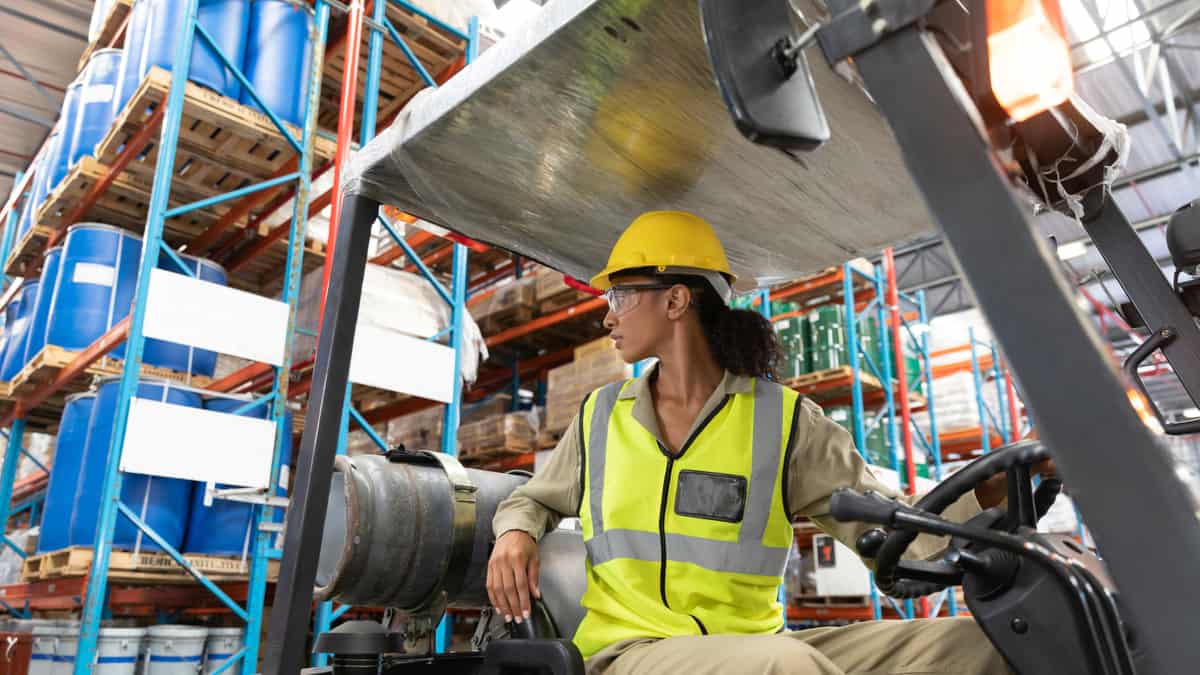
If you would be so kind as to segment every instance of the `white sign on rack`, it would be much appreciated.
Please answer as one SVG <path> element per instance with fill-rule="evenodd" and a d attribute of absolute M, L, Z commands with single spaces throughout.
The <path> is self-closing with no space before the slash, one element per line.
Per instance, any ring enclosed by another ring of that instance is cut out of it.
<path fill-rule="evenodd" d="M 121 458 L 120 469 L 126 472 L 225 484 L 241 487 L 265 488 L 268 484 L 275 439 L 275 422 L 138 398 L 132 399 Z"/>
<path fill-rule="evenodd" d="M 357 328 L 351 357 L 350 378 L 352 382 L 448 403 L 451 399 L 455 364 L 453 349 L 427 340 L 406 335 L 370 324 L 359 323 Z"/>
<path fill-rule="evenodd" d="M 193 346 L 278 366 L 282 364 L 288 315 L 288 304 L 246 292 L 164 270 L 154 269 L 151 275 L 146 318 L 143 329 L 145 336 Z"/>

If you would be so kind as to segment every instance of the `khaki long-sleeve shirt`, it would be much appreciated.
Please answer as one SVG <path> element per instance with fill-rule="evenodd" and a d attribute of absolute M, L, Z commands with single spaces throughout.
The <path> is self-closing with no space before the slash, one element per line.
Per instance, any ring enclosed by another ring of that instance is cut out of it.
<path fill-rule="evenodd" d="M 786 473 L 788 502 L 785 507 L 793 518 L 807 517 L 827 533 L 855 551 L 855 540 L 874 525 L 837 522 L 829 513 L 829 498 L 835 489 L 845 487 L 860 491 L 870 490 L 914 504 L 920 496 L 903 496 L 879 481 L 854 446 L 851 435 L 843 428 L 825 416 L 818 405 L 804 398 L 793 438 L 795 444 Z M 571 423 L 545 465 L 534 477 L 499 505 L 493 521 L 493 531 L 497 537 L 510 530 L 524 530 L 536 540 L 566 517 L 576 517 L 581 497 L 580 466 L 582 451 L 577 417 Z M 653 370 L 649 370 L 621 392 L 620 399 L 634 399 L 633 418 L 662 442 L 650 387 Z M 688 438 L 727 395 L 752 392 L 753 378 L 726 373 L 689 429 Z M 911 559 L 929 559 L 937 556 L 946 546 L 946 539 L 922 534 L 910 546 L 905 557 Z M 944 511 L 943 517 L 956 522 L 963 522 L 981 511 L 974 494 L 967 494 Z"/>

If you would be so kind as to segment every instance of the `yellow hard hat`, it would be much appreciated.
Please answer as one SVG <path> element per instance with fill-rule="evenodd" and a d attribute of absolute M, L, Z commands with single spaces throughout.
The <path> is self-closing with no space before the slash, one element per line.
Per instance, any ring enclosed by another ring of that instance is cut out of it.
<path fill-rule="evenodd" d="M 678 211 L 653 211 L 642 214 L 629 225 L 613 247 L 606 268 L 591 279 L 590 286 L 600 290 L 608 290 L 611 286 L 610 275 L 624 271 L 649 267 L 665 273 L 671 268 L 686 268 L 721 273 L 731 284 L 737 277 L 732 273 L 722 245 L 712 228 L 704 219 L 690 213 Z"/>

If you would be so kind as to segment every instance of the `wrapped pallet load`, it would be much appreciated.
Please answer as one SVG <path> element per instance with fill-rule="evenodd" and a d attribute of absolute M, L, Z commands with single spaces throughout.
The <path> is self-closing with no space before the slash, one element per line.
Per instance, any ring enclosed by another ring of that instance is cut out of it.
<path fill-rule="evenodd" d="M 512 280 L 481 292 L 468 303 L 471 316 L 477 322 L 484 333 L 490 335 L 531 320 L 536 312 L 535 292 L 537 279 L 533 276 Z"/>
<path fill-rule="evenodd" d="M 553 446 L 578 412 L 583 399 L 587 394 L 604 385 L 633 377 L 633 366 L 624 362 L 608 337 L 604 337 L 585 344 L 576 349 L 574 362 L 549 370 L 547 388 L 545 424 L 539 437 L 539 447 Z"/>

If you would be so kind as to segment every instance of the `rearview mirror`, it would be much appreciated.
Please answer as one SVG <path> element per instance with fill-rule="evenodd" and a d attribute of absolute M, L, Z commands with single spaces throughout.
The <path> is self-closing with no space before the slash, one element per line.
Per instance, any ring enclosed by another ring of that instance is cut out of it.
<path fill-rule="evenodd" d="M 753 142 L 788 150 L 813 150 L 829 139 L 830 131 L 818 98 L 806 58 L 800 49 L 791 48 L 796 37 L 788 0 L 699 0 L 704 36 L 719 89 L 739 131 Z"/>

